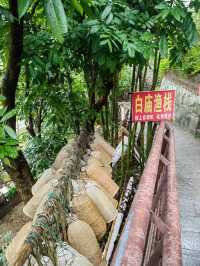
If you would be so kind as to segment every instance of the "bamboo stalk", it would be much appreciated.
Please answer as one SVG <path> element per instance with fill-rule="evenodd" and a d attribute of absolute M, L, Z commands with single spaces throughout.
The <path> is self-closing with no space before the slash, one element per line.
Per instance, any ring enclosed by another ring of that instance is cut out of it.
<path fill-rule="evenodd" d="M 106 129 L 106 140 L 110 142 L 110 136 L 109 121 L 109 115 L 108 102 L 105 106 L 105 115 Z"/>
<path fill-rule="evenodd" d="M 104 110 L 102 110 L 100 114 L 101 116 L 101 120 L 103 131 L 103 135 L 105 140 L 106 139 L 107 141 L 106 130 L 106 126 L 104 114 Z"/>
<path fill-rule="evenodd" d="M 136 65 L 133 64 L 132 71 L 132 75 L 131 88 L 131 92 L 135 91 L 134 90 L 136 78 L 135 74 L 136 76 Z"/>

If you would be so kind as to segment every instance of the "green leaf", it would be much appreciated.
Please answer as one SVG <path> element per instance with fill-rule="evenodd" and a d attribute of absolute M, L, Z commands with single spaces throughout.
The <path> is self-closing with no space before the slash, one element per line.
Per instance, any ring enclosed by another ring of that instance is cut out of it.
<path fill-rule="evenodd" d="M 110 5 L 106 6 L 106 7 L 102 13 L 101 18 L 103 20 L 107 18 L 110 13 L 112 9 L 111 5 Z"/>
<path fill-rule="evenodd" d="M 107 44 L 108 42 L 107 38 L 106 40 L 104 40 L 100 41 L 100 46 L 103 46 Z"/>
<path fill-rule="evenodd" d="M 128 55 L 130 58 L 134 58 L 135 57 L 135 53 L 134 46 L 133 45 L 129 43 L 128 45 L 127 52 L 128 50 Z"/>
<path fill-rule="evenodd" d="M 173 7 L 175 8 L 172 8 L 170 12 L 171 12 L 172 16 L 178 21 L 180 22 L 182 19 L 183 18 L 185 17 L 185 13 L 184 12 L 181 8 L 177 7 Z"/>
<path fill-rule="evenodd" d="M 0 159 L 4 159 L 5 157 L 5 153 L 4 146 L 0 145 Z"/>
<path fill-rule="evenodd" d="M 85 13 L 89 18 L 93 18 L 94 16 L 93 10 L 92 7 L 91 9 L 93 0 L 81 0 L 81 6 L 82 6 Z"/>
<path fill-rule="evenodd" d="M 0 121 L 0 122 L 4 122 L 16 115 L 16 110 L 14 109 L 10 111 L 4 115 Z"/>
<path fill-rule="evenodd" d="M 67 20 L 63 5 L 61 1 L 62 0 L 47 0 L 45 3 L 45 8 L 47 16 L 47 19 L 51 28 L 52 31 L 56 38 L 61 42 L 63 42 L 63 34 L 67 32 L 68 28 L 67 27 Z"/>
<path fill-rule="evenodd" d="M 167 57 L 168 53 L 168 44 L 167 39 L 165 35 L 162 35 L 160 39 L 159 45 L 160 53 L 162 58 L 165 57 Z"/>
<path fill-rule="evenodd" d="M 157 5 L 156 4 L 155 8 L 161 10 L 168 8 L 168 5 L 165 3 L 161 3 Z"/>
<path fill-rule="evenodd" d="M 98 25 L 93 25 L 91 28 L 90 33 L 93 34 L 98 32 L 100 28 L 99 27 Z"/>
<path fill-rule="evenodd" d="M 2 107 L 4 108 L 0 108 L 0 117 L 2 117 L 5 113 L 7 111 L 7 107 Z"/>
<path fill-rule="evenodd" d="M 15 147 L 5 145 L 4 148 L 5 157 L 12 158 L 13 158 L 13 159 L 17 157 L 18 153 L 17 148 Z"/>
<path fill-rule="evenodd" d="M 159 15 L 160 16 L 164 19 L 169 15 L 170 11 L 170 9 L 164 9 L 166 10 L 162 10 Z"/>
<path fill-rule="evenodd" d="M 45 1 L 45 7 L 47 18 L 48 21 L 52 31 L 56 38 L 60 41 L 64 40 L 63 39 L 62 33 L 59 27 L 58 22 L 56 15 L 56 14 L 52 0 L 47 0 L 49 1 Z"/>
<path fill-rule="evenodd" d="M 107 42 L 110 53 L 112 53 L 113 49 L 112 50 L 112 45 L 109 39 L 108 38 Z"/>
<path fill-rule="evenodd" d="M 78 0 L 72 0 L 72 4 L 73 6 L 77 11 L 78 12 L 82 15 L 83 15 L 83 8 L 79 2 Z"/>
<path fill-rule="evenodd" d="M 22 18 L 28 10 L 31 5 L 33 1 L 34 0 L 18 0 L 18 14 L 19 18 Z"/>
<path fill-rule="evenodd" d="M 0 130 L 0 140 L 4 140 L 5 138 L 5 133 L 3 127 L 1 125 Z"/>
<path fill-rule="evenodd" d="M 17 137 L 15 131 L 10 127 L 6 125 L 4 125 L 4 129 L 7 133 L 12 139 L 16 139 Z"/>
<path fill-rule="evenodd" d="M 6 139 L 6 144 L 10 146 L 14 146 L 18 145 L 18 141 L 15 139 L 11 139 L 11 138 L 7 140 Z"/>
<path fill-rule="evenodd" d="M 112 11 L 107 18 L 106 21 L 106 23 L 107 25 L 111 23 L 113 19 L 113 16 Z"/>
<path fill-rule="evenodd" d="M 11 164 L 9 159 L 8 158 L 4 158 L 3 160 L 4 164 L 5 164 L 11 167 Z"/>
<path fill-rule="evenodd" d="M 199 34 L 197 30 L 194 22 L 192 18 L 190 17 L 186 17 L 185 20 L 185 35 L 189 43 L 190 47 L 192 47 L 194 45 L 198 43 L 199 39 Z"/>
<path fill-rule="evenodd" d="M 5 101 L 6 99 L 6 97 L 2 95 L 0 95 L 0 101 Z"/>
<path fill-rule="evenodd" d="M 61 27 L 61 32 L 64 34 L 68 32 L 68 26 L 66 14 L 64 8 L 64 7 L 61 0 L 55 0 L 53 1 L 56 15 L 59 22 L 59 26 Z"/>

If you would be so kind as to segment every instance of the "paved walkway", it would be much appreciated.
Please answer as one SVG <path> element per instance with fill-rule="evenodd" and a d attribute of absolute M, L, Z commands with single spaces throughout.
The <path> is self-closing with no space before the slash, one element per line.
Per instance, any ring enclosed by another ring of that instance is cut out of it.
<path fill-rule="evenodd" d="M 176 126 L 175 128 L 176 148 L 176 158 L 177 176 L 179 199 L 180 213 L 182 232 L 182 240 L 183 262 L 183 266 L 200 266 L 200 140 L 195 138 L 195 137 Z"/>

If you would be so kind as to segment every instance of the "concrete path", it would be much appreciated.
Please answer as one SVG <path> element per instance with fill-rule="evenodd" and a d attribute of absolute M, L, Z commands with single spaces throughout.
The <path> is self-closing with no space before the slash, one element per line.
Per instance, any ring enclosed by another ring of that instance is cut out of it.
<path fill-rule="evenodd" d="M 180 213 L 182 232 L 182 242 L 183 262 L 183 266 L 200 266 L 200 139 L 195 139 L 191 134 L 186 132 L 182 129 L 175 125 L 176 151 L 176 156 L 177 178 L 179 199 Z"/>

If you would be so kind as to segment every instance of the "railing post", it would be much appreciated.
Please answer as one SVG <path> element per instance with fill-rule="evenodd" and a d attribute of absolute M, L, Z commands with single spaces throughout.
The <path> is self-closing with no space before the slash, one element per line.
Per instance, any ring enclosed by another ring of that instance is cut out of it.
<path fill-rule="evenodd" d="M 167 188 L 166 197 L 167 197 L 166 204 L 166 212 L 165 221 L 169 229 L 164 236 L 163 254 L 162 265 L 165 266 L 178 266 L 182 265 L 181 244 L 181 234 L 179 216 L 179 212 L 177 198 L 178 200 L 176 185 L 176 177 L 175 154 L 175 150 L 174 135 L 173 130 L 174 129 L 170 128 L 170 141 L 168 159 L 170 162 L 168 166 L 167 184 Z"/>

